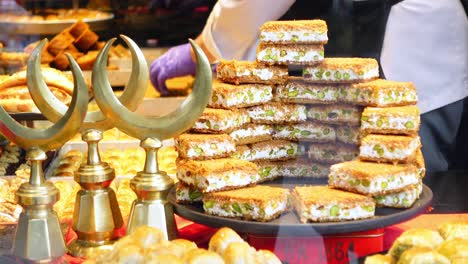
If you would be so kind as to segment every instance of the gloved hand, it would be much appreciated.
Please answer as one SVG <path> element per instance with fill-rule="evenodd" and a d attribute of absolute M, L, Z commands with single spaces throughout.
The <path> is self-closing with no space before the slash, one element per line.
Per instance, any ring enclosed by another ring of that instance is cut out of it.
<path fill-rule="evenodd" d="M 195 75 L 196 65 L 192 59 L 190 49 L 191 51 L 191 47 L 189 43 L 176 46 L 170 49 L 163 55 L 157 59 L 153 61 L 150 67 L 150 78 L 152 83 L 161 94 L 162 95 L 168 95 L 169 92 L 165 84 L 165 80 L 172 78 L 187 75 Z"/>

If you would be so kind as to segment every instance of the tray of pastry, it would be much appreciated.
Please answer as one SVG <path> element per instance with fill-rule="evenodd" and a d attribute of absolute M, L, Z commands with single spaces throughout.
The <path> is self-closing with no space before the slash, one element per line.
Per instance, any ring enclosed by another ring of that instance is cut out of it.
<path fill-rule="evenodd" d="M 211 215 L 204 212 L 203 204 L 201 202 L 188 204 L 183 204 L 176 202 L 176 185 L 170 192 L 168 196 L 169 202 L 174 205 L 174 209 L 175 213 L 189 220 L 209 226 L 216 227 L 228 226 L 239 232 L 258 234 L 276 234 L 281 233 L 293 236 L 310 236 L 319 234 L 323 235 L 356 232 L 381 228 L 395 224 L 412 218 L 426 211 L 432 200 L 433 195 L 431 190 L 424 184 L 420 197 L 411 207 L 405 209 L 387 208 L 376 208 L 374 217 L 366 219 L 338 222 L 325 222 L 301 223 L 297 214 L 293 208 L 287 211 L 277 218 L 267 222 L 257 222 Z M 278 187 L 290 189 L 300 185 L 326 185 L 326 179 L 312 179 L 308 180 L 300 179 L 281 179 L 270 182 L 261 184 L 273 187 Z"/>
<path fill-rule="evenodd" d="M 70 26 L 79 20 L 81 20 L 89 24 L 92 28 L 92 29 L 97 31 L 108 29 L 114 16 L 112 13 L 111 13 L 94 10 L 84 9 L 71 10 L 65 9 L 56 9 L 52 10 L 44 10 L 41 14 L 33 15 L 28 13 L 24 14 L 9 14 L 11 13 L 0 14 L 0 31 L 12 34 L 29 34 L 33 35 L 42 34 L 55 34 Z"/>
<path fill-rule="evenodd" d="M 111 134 L 119 131 L 115 129 L 109 133 L 105 133 L 104 138 L 99 144 L 99 148 L 101 160 L 108 163 L 115 171 L 116 176 L 121 177 L 131 177 L 135 176 L 137 172 L 143 170 L 145 159 L 145 150 L 139 146 L 141 141 L 122 136 L 122 139 L 118 139 Z M 87 144 L 74 138 L 73 140 L 66 143 L 57 153 L 56 157 L 45 172 L 46 178 L 73 178 L 74 174 L 79 168 L 82 162 L 86 162 L 87 148 Z M 162 147 L 158 152 L 158 164 L 160 169 L 175 177 L 175 161 L 177 157 L 177 153 L 172 140 L 165 140 Z"/>

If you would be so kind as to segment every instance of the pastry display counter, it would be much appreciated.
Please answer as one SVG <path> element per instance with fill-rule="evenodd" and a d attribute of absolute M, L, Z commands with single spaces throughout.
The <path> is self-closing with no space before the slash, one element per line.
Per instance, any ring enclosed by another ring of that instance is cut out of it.
<path fill-rule="evenodd" d="M 371 58 L 334 58 L 325 54 L 327 24 L 322 20 L 269 22 L 262 26 L 256 61 L 220 61 L 216 78 L 211 78 L 211 67 L 195 44 L 191 43 L 197 54 L 197 76 L 167 81 L 173 97 L 159 97 L 147 80 L 147 59 L 124 37 L 131 50 L 108 42 L 106 46 L 90 28 L 95 21 L 82 20 L 63 29 L 48 43 L 31 43 L 29 69 L 0 79 L 0 100 L 9 97 L 14 89 L 30 90 L 33 96 L 16 98 L 31 104 L 27 111 L 14 111 L 18 120 L 55 119 L 60 103 L 74 106 L 71 99 L 79 82 L 81 90 L 88 84 L 88 93 L 93 96 L 80 132 L 59 148 L 42 171 L 29 169 L 24 153 L 9 145 L 2 147 L 4 159 L 11 162 L 18 151 L 17 163 L 26 163 L 14 168 L 8 164 L 1 179 L 0 212 L 1 248 L 5 254 L 11 248 L 16 227 L 22 224 L 18 213 L 33 210 L 31 206 L 22 207 L 13 197 L 19 186 L 39 187 L 33 179 L 28 182 L 28 176 L 45 177 L 57 187 L 62 199 L 48 201 L 57 213 L 64 241 L 69 247 L 69 254 L 63 257 L 71 263 L 149 263 L 155 259 L 162 261 L 167 252 L 188 263 L 199 257 L 210 263 L 233 263 L 241 258 L 246 263 L 281 263 L 340 263 L 357 263 L 369 255 L 381 253 L 383 259 L 408 258 L 392 245 L 404 230 L 416 228 L 418 219 L 425 219 L 428 233 L 442 233 L 439 220 L 461 223 L 461 229 L 468 228 L 468 201 L 460 186 L 466 186 L 467 172 L 427 173 L 418 133 L 421 122 L 416 88 L 413 83 L 380 79 L 378 62 Z M 54 79 L 59 78 L 68 84 L 66 98 L 58 102 L 49 99 L 44 90 L 38 94 L 37 75 L 43 75 L 48 88 L 58 86 Z M 238 233 L 229 254 L 211 245 L 224 226 Z M 63 59 L 68 51 L 85 73 L 84 80 L 66 72 L 74 62 Z M 146 89 L 146 99 L 128 99 L 128 90 Z M 40 70 L 40 55 L 53 54 L 47 62 L 55 70 Z M 301 72 L 293 77 L 287 67 L 302 65 Z M 6 128 L 0 127 L 10 140 L 16 139 Z M 438 254 L 436 245 L 431 243 L 431 254 Z M 43 96 L 46 100 L 38 103 L 37 96 Z M 125 99 L 120 104 L 115 94 Z M 58 192 L 48 191 L 50 198 Z"/>

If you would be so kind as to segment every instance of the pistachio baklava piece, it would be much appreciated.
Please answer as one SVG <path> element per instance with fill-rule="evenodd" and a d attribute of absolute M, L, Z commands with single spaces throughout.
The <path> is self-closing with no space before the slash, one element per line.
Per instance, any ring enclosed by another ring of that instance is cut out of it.
<path fill-rule="evenodd" d="M 410 82 L 399 82 L 382 79 L 378 79 L 372 81 L 354 84 L 340 87 L 339 96 L 338 95 L 339 100 L 346 103 L 366 106 L 383 107 L 398 106 L 413 105 L 417 103 L 418 99 L 415 86 Z"/>
<path fill-rule="evenodd" d="M 343 143 L 350 145 L 356 145 L 360 144 L 360 140 L 361 136 L 360 132 L 360 128 L 361 127 L 357 126 L 340 125 L 335 127 L 336 137 L 337 141 Z"/>
<path fill-rule="evenodd" d="M 263 24 L 260 28 L 260 41 L 264 43 L 279 44 L 326 44 L 328 41 L 327 31 L 328 31 L 326 22 L 322 20 L 316 19 L 314 20 L 305 20 L 283 21 L 269 21 Z"/>
<path fill-rule="evenodd" d="M 316 84 L 304 82 L 301 78 L 291 79 L 286 84 L 278 85 L 275 91 L 274 100 L 277 101 L 289 103 L 317 104 L 333 104 L 337 103 L 338 99 L 339 87 L 332 85 Z"/>
<path fill-rule="evenodd" d="M 177 204 L 178 203 L 184 204 L 188 204 L 197 202 L 201 202 L 203 197 L 203 193 L 199 190 L 189 185 L 184 184 L 183 182 L 179 182 L 176 187 L 175 196 Z"/>
<path fill-rule="evenodd" d="M 362 138 L 359 150 L 359 158 L 362 160 L 366 160 L 379 162 L 398 163 L 407 163 L 416 159 L 416 152 L 421 146 L 420 138 L 417 135 L 413 136 L 382 135 L 375 134 L 369 134 Z"/>
<path fill-rule="evenodd" d="M 409 186 L 400 191 L 383 195 L 378 195 L 373 197 L 378 207 L 406 208 L 408 208 L 412 206 L 420 196 L 423 188 L 422 183 L 417 184 Z"/>
<path fill-rule="evenodd" d="M 372 218 L 375 214 L 375 204 L 372 198 L 367 196 L 343 191 L 330 188 L 327 186 L 296 186 L 291 193 L 293 205 L 301 222 L 303 223 L 312 222 L 333 222 Z"/>
<path fill-rule="evenodd" d="M 397 192 L 402 190 L 411 185 L 418 184 L 420 180 L 419 171 L 415 165 L 411 164 L 407 164 L 397 165 L 382 163 L 366 162 L 358 160 L 354 160 L 341 163 L 335 164 L 330 167 L 330 171 L 328 183 L 330 187 L 342 189 L 353 192 L 374 196 Z"/>
<path fill-rule="evenodd" d="M 374 59 L 370 58 L 325 58 L 323 62 L 313 67 L 304 67 L 302 75 L 304 80 L 317 83 L 350 83 L 366 81 L 378 78 L 379 74 L 378 62 Z"/>
<path fill-rule="evenodd" d="M 374 107 L 366 107 L 363 112 L 361 118 L 361 131 L 366 134 L 374 133 L 379 134 L 409 135 L 413 135 L 418 133 L 420 125 L 420 113 L 417 106 L 403 106 L 401 107 L 386 107 L 382 108 Z"/>
<path fill-rule="evenodd" d="M 295 141 L 321 142 L 334 142 L 336 138 L 336 134 L 333 126 L 318 123 L 314 122 L 306 122 L 302 123 L 286 125 L 278 125 L 274 126 L 273 139 L 279 139 Z"/>
<path fill-rule="evenodd" d="M 457 238 L 461 238 L 464 239 L 468 238 L 468 219 L 463 219 L 465 220 L 459 219 L 461 220 L 448 222 L 439 225 L 437 229 L 440 234 L 445 240 L 449 240 Z"/>
<path fill-rule="evenodd" d="M 287 66 L 269 66 L 252 61 L 221 60 L 217 66 L 216 70 L 218 79 L 224 82 L 236 84 L 254 83 L 261 84 L 270 84 L 268 85 L 284 83 L 288 80 L 288 70 Z"/>
<path fill-rule="evenodd" d="M 392 258 L 392 263 L 397 263 L 404 252 L 414 247 L 422 247 L 430 249 L 435 249 L 441 245 L 444 240 L 437 231 L 429 229 L 423 228 L 412 228 L 405 231 L 395 240 L 390 249 L 388 253 Z M 427 263 L 433 263 L 432 261 Z"/>
<path fill-rule="evenodd" d="M 199 190 L 202 192 L 210 192 L 230 189 L 242 187 L 254 184 L 259 181 L 260 177 L 258 173 L 258 168 L 254 163 L 243 160 L 231 158 L 223 158 L 221 159 L 213 159 L 200 161 L 192 160 L 178 160 L 177 165 L 177 176 L 178 180 Z"/>
<path fill-rule="evenodd" d="M 233 155 L 234 158 L 251 161 L 270 160 L 270 161 L 277 160 L 285 160 L 294 159 L 300 156 L 300 148 L 298 144 L 294 142 L 283 140 L 272 140 L 248 145 L 237 146 L 236 151 Z"/>
<path fill-rule="evenodd" d="M 290 45 L 270 44 L 260 43 L 257 49 L 256 61 L 268 65 L 316 65 L 324 60 L 324 49 L 323 45 L 316 45 L 298 44 Z"/>
<path fill-rule="evenodd" d="M 362 112 L 362 108 L 360 107 L 348 105 L 315 105 L 309 107 L 307 111 L 307 118 L 313 121 L 317 121 L 329 124 L 338 124 L 359 125 L 361 117 Z"/>
<path fill-rule="evenodd" d="M 238 108 L 242 108 L 266 103 L 271 101 L 273 96 L 271 91 L 273 90 L 272 85 L 262 84 L 245 84 L 235 85 L 214 80 L 212 86 L 212 90 L 211 97 L 208 103 L 208 107 L 215 108 L 222 108 L 227 109 Z"/>
<path fill-rule="evenodd" d="M 309 145 L 308 154 L 309 159 L 319 162 L 324 163 L 331 164 L 353 160 L 358 157 L 358 150 L 357 146 L 348 145 L 340 144 L 315 143 Z"/>
<path fill-rule="evenodd" d="M 217 216 L 233 218 L 238 218 L 251 221 L 267 222 L 279 217 L 283 213 L 288 210 L 288 204 L 289 190 L 282 188 L 258 185 L 256 186 L 233 190 L 208 193 L 203 196 L 203 207 L 206 213 Z"/>
<path fill-rule="evenodd" d="M 271 140 L 272 138 L 273 128 L 271 125 L 259 124 L 247 124 L 233 131 L 229 134 L 233 139 L 236 145 L 243 145 L 256 143 Z"/>
<path fill-rule="evenodd" d="M 306 113 L 306 107 L 303 105 L 292 104 L 288 104 L 276 102 L 266 104 L 247 108 L 248 113 L 252 122 L 252 123 L 269 124 L 286 124 L 303 122 L 307 120 Z"/>
<path fill-rule="evenodd" d="M 228 157 L 235 152 L 235 143 L 231 136 L 224 134 L 181 134 L 175 138 L 175 145 L 178 152 L 180 158 L 198 160 L 218 158 Z"/>
<path fill-rule="evenodd" d="M 201 133 L 228 133 L 235 129 L 239 128 L 245 124 L 250 122 L 250 118 L 248 114 L 245 110 L 241 109 L 235 109 L 231 110 L 221 109 L 206 108 L 202 114 L 195 123 L 191 129 L 192 132 Z"/>
<path fill-rule="evenodd" d="M 423 264 L 427 263 L 436 264 L 450 264 L 452 263 L 448 258 L 443 255 L 439 253 L 434 249 L 427 247 L 412 247 L 402 253 L 397 263 L 400 264 Z"/>

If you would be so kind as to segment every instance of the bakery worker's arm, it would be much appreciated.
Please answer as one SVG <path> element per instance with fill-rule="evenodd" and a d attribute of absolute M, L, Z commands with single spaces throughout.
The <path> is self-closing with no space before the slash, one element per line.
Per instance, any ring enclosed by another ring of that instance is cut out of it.
<path fill-rule="evenodd" d="M 276 1 L 273 5 L 271 0 L 219 0 L 215 5 L 210 15 L 202 32 L 196 39 L 197 44 L 203 49 L 209 60 L 212 63 L 222 58 L 244 60 L 253 58 L 251 56 L 255 50 L 255 46 L 259 33 L 259 27 L 267 21 L 276 20 L 284 14 L 294 2 L 294 0 L 288 0 Z M 175 77 L 187 75 L 193 75 L 195 72 L 195 64 L 193 54 L 191 50 L 190 45 L 187 43 L 169 49 L 165 54 L 152 62 L 150 69 L 150 74 L 151 82 L 162 95 L 167 95 L 168 91 L 165 82 L 168 79 Z"/>

